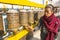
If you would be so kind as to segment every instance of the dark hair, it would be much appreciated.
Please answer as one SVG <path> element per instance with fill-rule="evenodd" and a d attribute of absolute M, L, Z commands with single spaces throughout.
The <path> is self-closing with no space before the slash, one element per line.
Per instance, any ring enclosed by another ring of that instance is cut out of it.
<path fill-rule="evenodd" d="M 55 13 L 57 11 L 55 7 L 51 4 L 47 4 L 49 5 L 46 5 L 45 10 L 47 8 L 51 8 L 51 10 Z"/>

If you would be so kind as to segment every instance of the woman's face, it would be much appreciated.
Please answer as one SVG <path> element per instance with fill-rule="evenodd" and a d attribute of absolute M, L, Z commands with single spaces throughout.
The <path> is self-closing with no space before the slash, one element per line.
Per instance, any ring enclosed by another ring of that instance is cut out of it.
<path fill-rule="evenodd" d="M 48 17 L 52 15 L 53 11 L 53 10 L 50 9 L 52 8 L 46 8 L 45 11 L 45 15 Z"/>

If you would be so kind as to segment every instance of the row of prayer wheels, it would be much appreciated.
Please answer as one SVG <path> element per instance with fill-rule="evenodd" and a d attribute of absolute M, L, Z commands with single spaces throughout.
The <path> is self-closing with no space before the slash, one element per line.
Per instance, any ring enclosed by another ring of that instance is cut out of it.
<path fill-rule="evenodd" d="M 6 12 L 8 25 L 8 30 L 11 31 L 15 32 L 15 34 L 18 30 L 17 29 L 21 26 L 25 26 L 30 24 L 28 23 L 33 24 L 34 22 L 34 14 L 35 14 L 33 10 L 21 10 L 17 11 L 17 10 L 12 9 L 7 11 Z M 0 30 L 4 30 L 2 18 L 2 14 L 5 12 L 0 12 Z M 39 11 L 36 13 L 38 14 L 38 18 L 43 14 Z M 17 30 L 14 30 L 15 29 Z"/>

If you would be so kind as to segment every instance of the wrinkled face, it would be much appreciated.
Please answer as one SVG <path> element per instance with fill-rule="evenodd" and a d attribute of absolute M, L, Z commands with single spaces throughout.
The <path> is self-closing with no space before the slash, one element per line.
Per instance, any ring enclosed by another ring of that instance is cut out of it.
<path fill-rule="evenodd" d="M 52 15 L 53 11 L 51 8 L 45 8 L 45 15 L 48 17 Z"/>

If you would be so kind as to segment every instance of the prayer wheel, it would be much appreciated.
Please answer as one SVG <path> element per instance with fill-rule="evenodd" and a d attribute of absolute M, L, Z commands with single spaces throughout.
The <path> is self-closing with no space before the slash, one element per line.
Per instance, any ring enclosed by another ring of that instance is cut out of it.
<path fill-rule="evenodd" d="M 28 25 L 28 14 L 26 10 L 20 10 L 20 15 L 19 13 L 20 17 L 20 23 L 23 27 L 24 26 Z"/>
<path fill-rule="evenodd" d="M 19 28 L 20 24 L 19 23 L 19 12 L 16 10 L 11 9 L 13 10 L 9 10 L 8 9 L 7 14 L 8 26 L 8 30 L 12 31 L 16 33 L 18 28 Z"/>
<path fill-rule="evenodd" d="M 32 10 L 28 10 L 28 20 L 30 24 L 33 24 L 34 22 L 34 11 Z"/>

